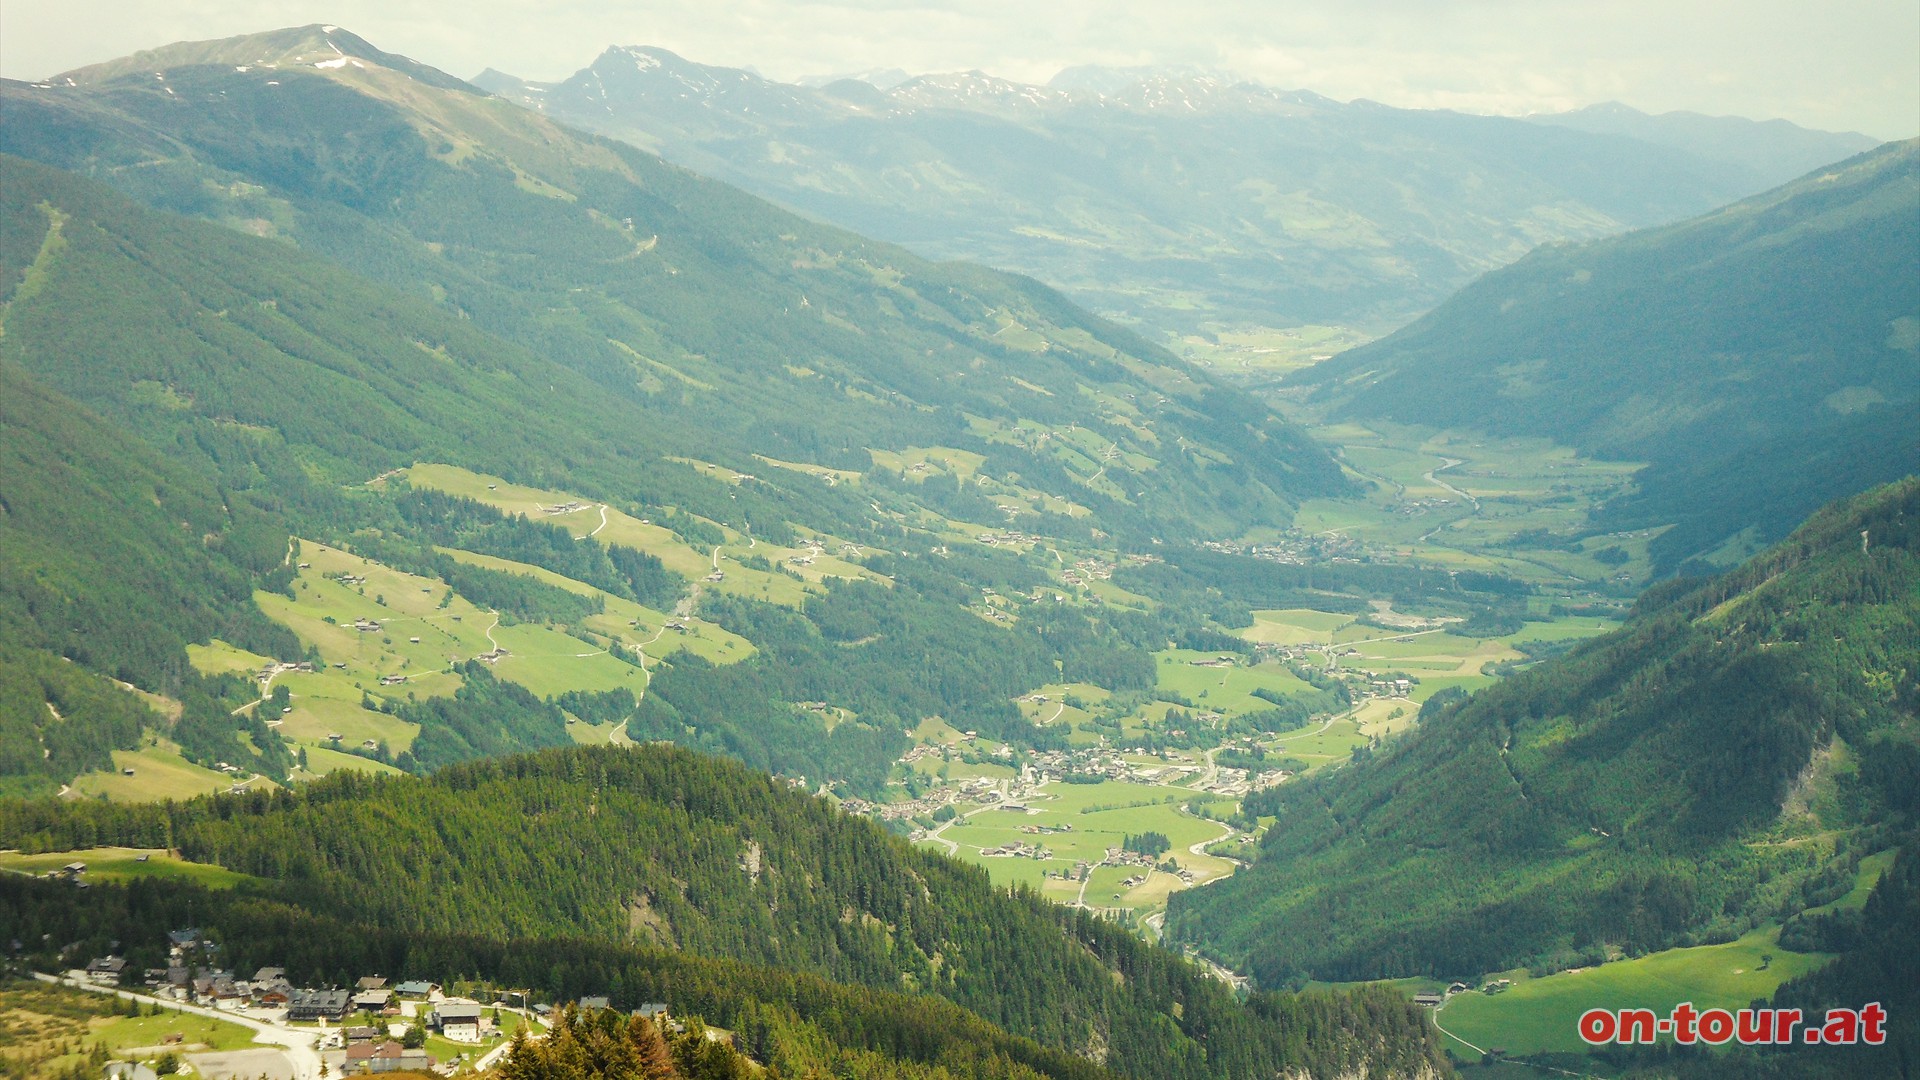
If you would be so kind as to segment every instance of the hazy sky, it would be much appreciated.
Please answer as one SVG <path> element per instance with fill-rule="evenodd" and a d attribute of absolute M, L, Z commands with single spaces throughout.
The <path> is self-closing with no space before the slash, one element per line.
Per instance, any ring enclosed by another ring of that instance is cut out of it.
<path fill-rule="evenodd" d="M 644 3 L 579 0 L 329 0 L 5 0 L 0 5 L 0 76 L 32 79 L 157 45 L 318 22 L 336 23 L 383 47 L 466 77 L 490 66 L 524 77 L 551 81 L 583 67 L 608 44 L 657 44 L 704 63 L 754 67 L 774 79 L 893 66 L 919 72 L 976 69 L 1035 83 L 1072 64 L 1195 64 L 1224 68 L 1285 88 L 1305 88 L 1344 100 L 1362 96 L 1395 105 L 1503 113 L 1553 111 L 1613 99 L 1653 112 L 1679 109 L 1770 118 L 1891 139 L 1920 135 L 1920 4 L 1913 0 L 1285 0 L 739 0 L 654 0 Z"/>

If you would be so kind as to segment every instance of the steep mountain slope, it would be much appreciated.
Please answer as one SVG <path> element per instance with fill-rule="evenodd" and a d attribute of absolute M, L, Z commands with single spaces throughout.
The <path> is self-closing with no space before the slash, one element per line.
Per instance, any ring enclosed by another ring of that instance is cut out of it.
<path fill-rule="evenodd" d="M 159 728 L 212 756 L 239 757 L 246 749 L 273 756 L 265 729 L 234 720 L 187 664 L 183 646 L 215 632 L 259 648 L 283 647 L 291 636 L 263 618 L 250 602 L 256 577 L 283 559 L 286 538 L 249 505 L 225 506 L 214 486 L 36 382 L 13 363 L 0 358 L 0 611 L 0 794 L 50 794 L 81 771 L 112 768 L 109 752 L 137 746 L 145 728 Z M 182 714 L 168 722 L 111 680 L 132 680 L 183 701 Z M 261 742 L 244 749 L 234 730 Z M 10 327 L 0 311 L 0 332 Z"/>
<path fill-rule="evenodd" d="M 947 998 L 1011 1030 L 1144 1079 L 1278 1075 L 1431 1075 L 1445 1070 L 1420 1014 L 1380 990 L 1332 1000 L 1261 994 L 1244 1005 L 1210 975 L 1106 922 L 991 886 L 984 872 L 916 849 L 764 775 L 681 751 L 654 747 L 633 751 L 579 749 L 454 767 L 427 781 L 325 781 L 294 795 L 134 809 L 13 804 L 0 811 L 0 842 L 62 845 L 81 835 L 143 843 L 167 835 L 192 858 L 229 865 L 278 883 L 272 894 L 326 916 L 422 935 L 450 926 L 495 941 L 578 935 L 607 943 L 656 942 L 706 956 L 727 955 L 823 975 L 876 989 L 930 992 Z"/>
<path fill-rule="evenodd" d="M 801 219 L 620 144 L 583 137 L 436 73 L 426 77 L 343 31 L 317 27 L 167 50 L 75 73 L 47 86 L 7 85 L 0 149 L 105 178 L 150 203 L 285 238 L 575 370 L 630 413 L 628 442 L 747 470 L 755 454 L 861 471 L 872 465 L 867 451 L 939 442 L 996 451 L 1027 476 L 1056 476 L 1076 490 L 1098 469 L 1065 445 L 1038 443 L 1009 429 L 1082 425 L 1135 455 L 1113 468 L 1126 481 L 1062 494 L 1100 500 L 1116 526 L 1139 531 L 1197 517 L 1201 529 L 1237 532 L 1252 520 L 1286 515 L 1291 499 L 1345 487 L 1337 468 L 1307 439 L 1240 395 L 1220 389 L 1134 336 L 1086 315 L 1034 283 L 964 267 L 942 267 Z"/>
<path fill-rule="evenodd" d="M 1787 917 L 1845 891 L 1860 856 L 1898 844 L 1912 824 L 1920 778 L 1920 684 L 1913 645 L 1920 640 L 1920 480 L 1910 478 L 1823 510 L 1781 545 L 1718 580 L 1665 585 L 1647 594 L 1629 625 L 1465 700 L 1430 700 L 1415 733 L 1328 776 L 1275 789 L 1247 805 L 1277 817 L 1251 870 L 1176 898 L 1168 930 L 1276 986 L 1301 975 L 1343 979 L 1424 973 L 1452 977 L 1533 964 L 1564 966 L 1620 948 L 1630 953 L 1735 936 L 1752 925 Z"/>
<path fill-rule="evenodd" d="M 1275 91 L 1204 73 L 1083 73 L 1044 88 L 973 73 L 921 76 L 885 89 L 850 81 L 816 89 L 770 82 L 744 71 L 701 65 L 654 47 L 612 48 L 570 79 L 540 85 L 489 72 L 478 84 L 555 118 L 628 141 L 821 218 L 943 258 L 964 258 L 1035 275 L 1102 312 L 1115 313 L 1160 335 L 1223 327 L 1338 323 L 1377 332 L 1400 324 L 1484 271 L 1506 264 L 1542 242 L 1589 238 L 1696 213 L 1788 178 L 1630 137 L 1502 119 L 1339 103 L 1309 93 Z"/>
<path fill-rule="evenodd" d="M 1064 675 L 1140 696 L 1153 688 L 1152 652 L 1201 632 L 1219 609 L 1207 595 L 1154 598 L 1087 583 L 1080 570 L 1165 538 L 1190 542 L 1284 524 L 1296 499 L 1349 486 L 1323 451 L 1246 395 L 1220 386 L 1028 281 L 920 259 L 811 224 L 615 144 L 588 139 L 335 31 L 314 29 L 194 46 L 75 74 L 69 86 L 6 86 L 0 142 L 95 174 L 121 189 L 19 157 L 0 157 L 0 261 L 9 290 L 0 354 L 36 386 L 93 415 L 70 436 L 110 460 L 151 454 L 236 524 L 195 526 L 204 548 L 95 559 L 72 594 L 99 612 L 90 622 L 29 602 L 19 620 L 54 652 L 159 696 L 163 722 L 135 707 L 89 757 L 31 755 L 72 709 L 27 677 L 9 681 L 5 702 L 19 737 L 5 774 L 35 790 L 180 797 L 147 766 L 179 767 L 203 791 L 235 781 L 298 782 L 332 768 L 432 769 L 478 755 L 561 744 L 592 727 L 598 738 L 670 739 L 871 798 L 930 716 L 1018 747 L 1060 744 L 1015 703 Z M 139 491 L 103 475 L 79 514 L 96 544 L 137 552 L 156 542 Z M 152 578 L 192 595 L 146 626 L 113 598 Z M 17 552 L 61 548 L 57 518 L 17 515 Z M 105 650 L 116 640 L 141 644 L 141 666 Z M 197 66 L 144 70 L 174 55 Z"/>
<path fill-rule="evenodd" d="M 1413 326 L 1291 377 L 1348 416 L 1551 438 L 1593 454 L 1653 462 L 1638 497 L 1613 509 L 1607 528 L 1682 524 L 1654 545 L 1658 562 L 1668 569 L 1748 528 L 1766 542 L 1826 501 L 1903 474 L 1920 462 L 1920 142 L 1886 146 L 1697 220 L 1579 247 L 1546 246 L 1514 266 L 1486 276 Z"/>

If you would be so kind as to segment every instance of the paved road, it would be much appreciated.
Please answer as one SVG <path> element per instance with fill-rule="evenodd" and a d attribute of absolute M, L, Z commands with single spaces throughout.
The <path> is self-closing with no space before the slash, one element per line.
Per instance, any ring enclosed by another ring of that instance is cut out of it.
<path fill-rule="evenodd" d="M 254 1019 L 237 1013 L 183 1004 L 135 992 L 102 987 L 82 979 L 34 973 L 34 978 L 41 981 L 155 1005 L 165 1009 L 221 1020 L 254 1030 L 256 1042 L 278 1045 L 285 1048 L 281 1053 L 288 1063 L 288 1071 L 276 1074 L 284 1080 L 320 1080 L 322 1061 L 313 1044 L 321 1032 L 311 1029 L 293 1029 Z M 261 1070 L 256 1066 L 244 1073 L 248 1076 L 257 1075 Z"/>

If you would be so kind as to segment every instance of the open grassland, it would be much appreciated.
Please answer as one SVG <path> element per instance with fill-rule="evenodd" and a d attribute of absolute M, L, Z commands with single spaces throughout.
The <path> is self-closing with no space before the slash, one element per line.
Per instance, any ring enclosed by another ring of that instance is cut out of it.
<path fill-rule="evenodd" d="M 1220 662 L 1219 654 L 1180 649 L 1155 652 L 1158 688 L 1180 694 L 1192 702 L 1195 708 L 1231 716 L 1271 708 L 1274 703 L 1253 695 L 1259 689 L 1282 696 L 1313 689 L 1278 663 L 1250 667 L 1233 660 L 1221 667 L 1199 666 Z"/>
<path fill-rule="evenodd" d="M 1589 1008 L 1648 1008 L 1663 1016 L 1680 1002 L 1691 1002 L 1696 1009 L 1744 1007 L 1755 999 L 1770 997 L 1780 983 L 1826 964 L 1831 956 L 1788 952 L 1777 947 L 1778 926 L 1755 929 L 1734 942 L 1672 950 L 1529 980 L 1523 972 L 1508 975 L 1516 979 L 1512 987 L 1494 995 L 1472 992 L 1452 996 L 1438 1018 L 1445 1031 L 1482 1048 L 1502 1048 L 1516 1054 L 1551 1051 L 1581 1052 L 1587 1049 L 1577 1033 L 1577 1018 Z"/>
<path fill-rule="evenodd" d="M 28 981 L 0 982 L 0 1073 L 23 1080 L 49 1080 L 76 1075 L 95 1075 L 87 1067 L 88 1054 L 97 1045 L 111 1058 L 151 1059 L 161 1053 L 169 1037 L 179 1035 L 177 1050 L 235 1050 L 254 1046 L 252 1030 L 226 1021 L 162 1010 L 151 1015 L 127 1016 L 115 1013 L 116 1000 L 102 994 Z"/>
<path fill-rule="evenodd" d="M 750 641 L 694 616 L 672 616 L 543 568 L 525 563 L 453 549 L 439 549 L 460 561 L 510 573 L 526 575 L 579 595 L 600 597 L 605 607 L 602 614 L 585 619 L 585 628 L 643 651 L 650 659 L 667 657 L 676 652 L 686 651 L 720 665 L 750 657 L 754 651 Z M 668 629 L 669 622 L 679 623 L 683 629 Z"/>
<path fill-rule="evenodd" d="M 306 774 L 316 777 L 339 771 L 355 771 L 378 775 L 399 775 L 402 770 L 378 761 L 321 746 L 304 747 L 307 759 Z"/>
<path fill-rule="evenodd" d="M 183 758 L 174 744 L 150 737 L 150 743 L 134 751 L 112 751 L 114 769 L 110 772 L 89 772 L 76 777 L 71 786 L 72 792 L 80 796 L 127 802 L 144 802 L 165 799 L 180 799 L 227 790 L 237 782 L 236 778 L 190 763 Z M 248 786 L 276 786 L 262 776 L 247 780 Z"/>
<path fill-rule="evenodd" d="M 1220 328 L 1211 333 L 1193 334 L 1179 339 L 1176 348 L 1191 361 L 1228 377 L 1273 378 L 1311 365 L 1371 340 L 1371 335 L 1352 328 L 1328 325 L 1304 325 L 1284 328 L 1256 327 Z"/>
<path fill-rule="evenodd" d="M 244 650 L 215 638 L 211 643 L 204 645 L 190 643 L 186 646 L 189 660 L 197 671 L 210 675 L 255 672 L 271 662 L 269 658 Z"/>
<path fill-rule="evenodd" d="M 1121 848 L 1128 836 L 1149 832 L 1163 833 L 1173 846 L 1157 860 L 1170 858 L 1200 883 L 1231 873 L 1234 863 L 1218 856 L 1192 853 L 1190 846 L 1209 843 L 1228 831 L 1222 825 L 1186 813 L 1181 808 L 1198 794 L 1180 786 L 1109 781 L 1087 785 L 1057 783 L 1046 785 L 1019 810 L 994 807 L 975 810 L 923 843 L 945 852 L 952 843 L 956 856 L 982 865 L 998 885 L 1027 884 L 1060 903 L 1073 903 L 1082 898 L 1081 882 L 1063 877 L 1079 863 L 1099 864 L 1111 849 Z M 1141 918 L 1165 908 L 1168 894 L 1186 886 L 1176 875 L 1134 866 L 1095 867 L 1083 896 L 1088 908 L 1126 910 Z M 986 856 L 981 852 L 1016 844 L 1047 849 L 1050 857 Z M 1147 874 L 1146 881 L 1123 887 L 1123 879 Z M 956 779 L 962 765 L 954 763 Z"/>
<path fill-rule="evenodd" d="M 26 854 L 16 851 L 0 851 L 0 871 L 42 875 L 76 862 L 86 864 L 85 879 L 95 882 L 121 882 L 140 879 L 186 880 L 213 889 L 230 888 L 253 879 L 220 866 L 187 861 L 160 849 L 140 849 L 120 847 L 101 847 L 57 852 Z"/>
<path fill-rule="evenodd" d="M 1592 460 L 1541 440 L 1501 440 L 1466 434 L 1351 423 L 1315 429 L 1320 438 L 1339 447 L 1349 473 L 1372 486 L 1360 499 L 1310 500 L 1302 506 L 1294 524 L 1305 532 L 1341 532 L 1398 556 L 1448 568 L 1493 571 L 1548 586 L 1626 588 L 1644 582 L 1651 570 L 1646 551 L 1651 531 L 1572 539 L 1585 528 L 1592 509 L 1628 489 L 1640 463 Z"/>
<path fill-rule="evenodd" d="M 528 487 L 450 466 L 422 463 L 405 472 L 410 483 L 479 501 L 506 512 L 564 527 L 576 537 L 591 536 L 602 543 L 622 545 L 653 555 L 667 568 L 705 587 L 727 594 L 792 607 L 800 605 L 815 583 L 829 576 L 878 578 L 871 572 L 838 556 L 842 543 L 829 537 L 821 539 L 831 550 L 819 556 L 802 549 L 764 544 L 742 532 L 704 518 L 697 519 L 720 529 L 725 541 L 716 547 L 697 548 L 667 528 L 566 492 Z M 762 558 L 787 568 L 805 580 L 740 564 L 741 558 Z M 689 465 L 739 482 L 736 474 L 719 466 L 688 460 Z M 719 581 L 705 580 L 714 573 L 722 575 Z"/>

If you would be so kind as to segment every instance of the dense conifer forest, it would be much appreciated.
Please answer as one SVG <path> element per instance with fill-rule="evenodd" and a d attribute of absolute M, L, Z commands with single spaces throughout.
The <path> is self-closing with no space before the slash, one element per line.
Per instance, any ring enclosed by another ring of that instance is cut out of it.
<path fill-rule="evenodd" d="M 0 845 L 57 850 L 103 844 L 162 846 L 266 880 L 255 900 L 202 898 L 234 912 L 303 909 L 298 918 L 382 928 L 294 946 L 292 932 L 270 933 L 203 915 L 251 958 L 281 948 L 315 975 L 344 972 L 349 957 L 381 956 L 380 949 L 419 950 L 385 968 L 419 970 L 440 936 L 521 943 L 563 938 L 604 943 L 581 954 L 586 968 L 524 978 L 558 993 L 615 992 L 623 1001 L 674 988 L 622 969 L 623 941 L 673 949 L 657 955 L 731 957 L 889 994 L 916 992 L 941 997 L 1008 1031 L 1140 1077 L 1240 1077 L 1287 1069 L 1377 1068 L 1393 1074 L 1440 1068 L 1438 1052 L 1416 1008 L 1386 989 L 1330 995 L 1259 994 L 1241 1003 L 1225 985 L 1113 923 L 991 886 L 983 871 L 916 849 L 775 780 L 719 759 L 658 746 L 639 751 L 571 749 L 443 767 L 430 779 L 371 780 L 344 773 L 289 793 L 155 805 L 0 803 Z M 435 958 L 441 966 L 512 982 L 528 970 L 523 959 L 509 969 L 456 956 Z M 31 908 L 37 895 L 22 884 L 13 902 Z"/>

